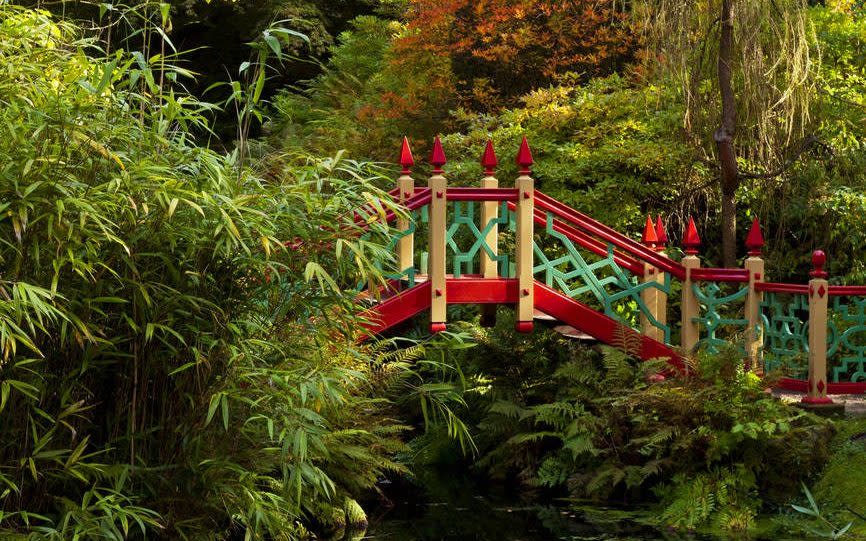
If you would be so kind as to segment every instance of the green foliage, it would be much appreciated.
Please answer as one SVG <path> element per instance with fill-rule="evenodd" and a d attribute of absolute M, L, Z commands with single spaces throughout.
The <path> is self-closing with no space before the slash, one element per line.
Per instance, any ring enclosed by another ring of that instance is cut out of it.
<path fill-rule="evenodd" d="M 418 138 L 430 136 L 442 122 L 434 112 L 439 105 L 429 94 L 424 65 L 409 69 L 395 64 L 392 41 L 404 31 L 402 24 L 372 16 L 362 16 L 352 20 L 350 29 L 338 35 L 338 44 L 330 49 L 330 57 L 321 74 L 300 93 L 283 92 L 274 99 L 274 121 L 269 127 L 272 141 L 278 147 L 328 153 L 345 148 L 353 155 L 393 161 L 401 137 L 405 134 Z M 426 102 L 416 101 L 412 89 L 424 89 Z"/>
<path fill-rule="evenodd" d="M 664 524 L 685 529 L 703 528 L 748 529 L 764 502 L 783 503 L 797 492 L 799 479 L 806 478 L 825 462 L 831 425 L 766 395 L 759 377 L 743 369 L 741 358 L 733 352 L 717 356 L 702 355 L 691 365 L 688 377 L 671 378 L 661 383 L 648 383 L 648 376 L 664 368 L 663 362 L 636 363 L 619 350 L 604 348 L 602 355 L 594 355 L 550 332 L 538 332 L 530 338 L 508 337 L 507 322 L 488 333 L 479 330 L 481 355 L 473 357 L 474 369 L 483 368 L 492 381 L 479 406 L 485 408 L 476 439 L 482 452 L 477 466 L 497 478 L 515 477 L 526 483 L 566 492 L 573 497 L 645 501 L 653 492 L 663 507 L 659 520 Z M 508 371 L 517 371 L 515 379 L 493 367 L 499 358 L 491 352 L 501 347 L 512 351 Z"/>
<path fill-rule="evenodd" d="M 822 525 L 830 530 L 820 530 L 813 528 L 806 528 L 807 532 L 817 537 L 827 539 L 839 539 L 844 538 L 854 523 L 849 521 L 845 526 L 839 527 L 836 526 L 822 514 L 812 494 L 804 483 L 803 488 L 803 492 L 808 501 L 809 507 L 805 507 L 791 504 L 791 506 L 796 512 L 814 519 L 823 523 Z"/>
<path fill-rule="evenodd" d="M 238 165 L 238 152 L 222 155 L 196 144 L 189 130 L 208 128 L 205 116 L 212 106 L 183 93 L 159 72 L 169 69 L 161 60 L 119 50 L 106 59 L 70 25 L 53 21 L 46 13 L 0 4 L 0 132 L 0 259 L 4 268 L 0 282 L 0 525 L 4 535 L 30 533 L 37 539 L 162 537 L 202 539 L 238 534 L 250 539 L 286 539 L 304 535 L 301 523 L 320 502 L 342 502 L 362 495 L 386 472 L 405 470 L 391 458 L 403 446 L 397 437 L 405 428 L 384 414 L 380 392 L 370 374 L 370 353 L 355 346 L 358 308 L 340 286 L 384 280 L 374 261 L 390 259 L 382 243 L 388 228 L 375 221 L 364 238 L 350 210 L 375 199 L 387 203 L 376 167 L 337 156 L 325 159 L 275 155 L 261 166 L 264 176 Z"/>
<path fill-rule="evenodd" d="M 829 520 L 836 524 L 844 524 L 854 521 L 853 531 L 862 536 L 866 527 L 866 507 L 861 496 L 866 478 L 862 466 L 866 458 L 866 422 L 862 419 L 851 419 L 838 422 L 839 431 L 833 442 L 833 457 L 813 486 L 815 498 L 821 503 L 821 515 L 825 520 L 821 520 L 819 526 L 824 529 L 827 525 L 824 521 Z"/>

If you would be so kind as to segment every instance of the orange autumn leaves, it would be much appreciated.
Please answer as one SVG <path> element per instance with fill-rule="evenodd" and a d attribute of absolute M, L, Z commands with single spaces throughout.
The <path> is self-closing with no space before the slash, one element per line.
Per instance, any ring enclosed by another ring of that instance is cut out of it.
<path fill-rule="evenodd" d="M 616 7 L 619 3 L 612 0 L 410 0 L 407 33 L 395 42 L 394 61 L 407 65 L 419 61 L 423 56 L 450 59 L 451 71 L 434 77 L 450 79 L 465 105 L 474 105 L 487 110 L 486 96 L 491 103 L 507 101 L 540 86 L 548 84 L 559 74 L 570 72 L 586 77 L 609 73 L 632 60 L 638 48 L 638 37 L 627 13 Z"/>

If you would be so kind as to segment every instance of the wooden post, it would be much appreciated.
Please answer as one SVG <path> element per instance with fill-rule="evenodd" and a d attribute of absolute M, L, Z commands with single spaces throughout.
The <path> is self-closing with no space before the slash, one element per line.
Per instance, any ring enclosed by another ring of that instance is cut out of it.
<path fill-rule="evenodd" d="M 660 286 L 656 291 L 656 318 L 661 326 L 667 325 L 667 302 L 668 296 L 666 292 L 662 289 L 666 281 L 666 274 L 658 268 L 656 274 L 656 279 Z M 668 240 L 661 217 L 658 215 L 656 225 L 656 239 L 657 237 L 656 251 L 661 255 L 667 257 L 664 251 Z M 664 330 L 658 327 L 657 331 L 660 342 L 664 342 Z"/>
<path fill-rule="evenodd" d="M 400 163 L 402 167 L 401 175 L 398 179 L 397 183 L 397 187 L 399 191 L 398 199 L 402 205 L 414 194 L 414 181 L 411 176 L 411 168 L 414 164 L 414 160 L 409 146 L 408 139 L 404 137 L 401 150 Z M 414 233 L 410 233 L 400 238 L 397 246 L 399 271 L 403 272 L 414 267 Z M 412 225 L 408 217 L 399 219 L 397 225 L 398 230 L 402 232 L 408 231 Z"/>
<path fill-rule="evenodd" d="M 497 161 L 492 141 L 488 140 L 481 162 L 484 169 L 484 177 L 481 183 L 482 188 L 498 188 L 498 181 L 494 175 Z M 480 256 L 482 277 L 486 279 L 495 279 L 499 277 L 497 262 L 482 248 Z M 481 221 L 480 226 L 482 230 L 493 221 L 498 219 L 499 205 L 498 201 L 483 201 L 481 209 Z M 481 327 L 493 327 L 495 323 L 497 306 L 493 304 L 482 304 L 480 309 L 481 313 L 480 321 Z M 494 223 L 485 237 L 485 242 L 494 255 L 498 255 L 498 225 Z"/>
<path fill-rule="evenodd" d="M 517 157 L 517 162 L 520 168 L 520 175 L 517 179 L 515 185 L 518 190 L 518 200 L 516 206 L 516 260 L 518 287 L 518 294 L 516 331 L 521 332 L 531 332 L 533 328 L 534 312 L 533 246 L 534 224 L 534 182 L 530 175 L 533 161 L 526 138 L 524 136 Z"/>
<path fill-rule="evenodd" d="M 434 141 L 432 153 L 430 161 L 434 168 L 428 183 L 431 193 L 431 201 L 429 211 L 429 235 L 428 278 L 431 284 L 431 332 L 436 333 L 446 330 L 447 295 L 446 266 L 446 240 L 447 182 L 444 176 L 442 166 L 447 162 L 438 135 Z"/>
<path fill-rule="evenodd" d="M 498 180 L 494 177 L 494 171 L 497 161 L 492 143 L 489 139 L 481 162 L 484 167 L 484 177 L 481 184 L 482 188 L 498 188 Z M 482 230 L 493 220 L 498 218 L 499 205 L 498 201 L 483 201 L 481 211 L 481 222 L 480 226 Z M 488 279 L 498 278 L 497 262 L 489 256 L 487 252 L 481 249 L 481 268 L 483 278 Z M 498 254 L 498 227 L 495 222 L 485 238 L 485 242 L 494 255 Z"/>
<path fill-rule="evenodd" d="M 694 318 L 699 317 L 699 304 L 693 289 L 694 282 L 691 277 L 691 271 L 700 267 L 700 260 L 697 255 L 700 241 L 693 219 L 691 216 L 683 239 L 686 256 L 682 259 L 681 263 L 685 268 L 686 275 L 682 287 L 681 318 L 681 345 L 683 350 L 688 353 L 694 350 L 700 338 L 700 329 Z"/>
<path fill-rule="evenodd" d="M 658 340 L 658 332 L 660 329 L 653 323 L 653 319 L 658 320 L 658 289 L 653 286 L 641 290 L 641 299 L 650 314 L 645 313 L 641 311 L 640 317 L 642 334 L 648 337 Z M 642 238 L 642 243 L 650 249 L 655 249 L 658 242 L 655 228 L 651 216 L 648 215 L 646 220 L 645 227 Z M 644 268 L 643 282 L 656 284 L 658 269 L 645 261 Z"/>
<path fill-rule="evenodd" d="M 763 339 L 763 331 L 760 307 L 763 300 L 763 292 L 756 289 L 756 284 L 765 281 L 765 268 L 764 261 L 761 257 L 761 253 L 764 243 L 759 222 L 756 216 L 746 239 L 746 245 L 749 257 L 745 261 L 744 266 L 748 273 L 749 280 L 748 285 L 748 292 L 745 303 L 745 318 L 748 322 L 745 339 L 749 365 L 751 370 L 763 373 L 762 353 Z"/>
<path fill-rule="evenodd" d="M 805 404 L 832 404 L 833 402 L 827 395 L 827 340 L 828 306 L 829 291 L 828 286 L 827 273 L 822 270 L 826 258 L 823 251 L 817 250 L 812 254 L 813 270 L 810 274 L 812 278 L 809 282 L 809 318 L 808 341 L 809 345 L 808 388 L 807 395 L 800 401 Z"/>

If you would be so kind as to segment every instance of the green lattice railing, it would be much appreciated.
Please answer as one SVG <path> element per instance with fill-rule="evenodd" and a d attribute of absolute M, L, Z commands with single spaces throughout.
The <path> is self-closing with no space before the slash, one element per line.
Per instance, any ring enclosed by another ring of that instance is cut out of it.
<path fill-rule="evenodd" d="M 704 348 L 711 353 L 718 353 L 722 347 L 729 345 L 737 345 L 745 355 L 745 351 L 739 344 L 738 335 L 748 328 L 748 320 L 739 316 L 743 314 L 742 307 L 733 305 L 742 305 L 749 291 L 748 287 L 742 287 L 733 293 L 725 295 L 717 282 L 707 282 L 702 288 L 700 284 L 693 284 L 693 291 L 701 306 L 700 315 L 692 319 L 705 330 L 705 335 L 698 342 L 698 346 Z"/>
<path fill-rule="evenodd" d="M 830 316 L 828 328 L 828 355 L 830 362 L 828 363 L 831 381 L 849 381 L 853 382 L 866 380 L 866 297 L 835 297 L 830 307 Z"/>
<path fill-rule="evenodd" d="M 499 253 L 498 246 L 489 246 L 487 242 L 487 236 L 497 225 L 503 230 L 509 227 L 511 220 L 507 201 L 502 201 L 499 206 L 498 216 L 491 219 L 479 229 L 477 223 L 481 219 L 476 217 L 475 201 L 464 202 L 456 201 L 453 205 L 453 211 L 446 235 L 446 242 L 452 268 L 453 276 L 457 278 L 464 274 L 472 274 L 480 261 L 480 253 L 485 253 L 489 258 L 497 263 L 498 270 L 500 276 L 508 276 L 510 271 L 509 266 L 509 257 L 507 253 Z"/>
<path fill-rule="evenodd" d="M 763 353 L 764 367 L 766 371 L 781 369 L 805 378 L 808 353 L 808 297 L 804 294 L 793 294 L 766 292 L 760 307 L 763 331 Z"/>
<path fill-rule="evenodd" d="M 766 370 L 781 369 L 796 377 L 805 377 L 808 363 L 808 338 L 809 316 L 808 299 L 806 294 L 766 293 L 761 307 L 764 332 L 764 361 Z M 828 378 L 832 383 L 866 381 L 866 297 L 846 297 L 836 296 L 830 305 L 827 334 Z"/>
<path fill-rule="evenodd" d="M 664 284 L 653 281 L 643 282 L 616 263 L 612 246 L 608 244 L 606 257 L 601 257 L 578 247 L 567 237 L 553 229 L 554 217 L 552 213 L 547 213 L 545 233 L 548 237 L 555 240 L 558 247 L 555 251 L 551 246 L 541 245 L 537 238 L 534 244 L 535 264 L 532 272 L 550 287 L 554 287 L 573 299 L 590 294 L 605 314 L 633 328 L 637 327 L 637 316 L 642 315 L 655 327 L 663 331 L 665 343 L 670 343 L 670 326 L 662 323 L 642 300 L 641 293 L 649 289 L 656 289 L 666 294 L 670 294 L 670 276 L 666 274 Z M 548 256 L 555 252 L 555 257 Z M 593 257 L 598 259 L 590 261 Z"/>

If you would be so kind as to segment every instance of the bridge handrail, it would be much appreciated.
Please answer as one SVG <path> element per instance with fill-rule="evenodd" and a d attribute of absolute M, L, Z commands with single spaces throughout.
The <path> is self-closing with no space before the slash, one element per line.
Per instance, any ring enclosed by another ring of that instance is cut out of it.
<path fill-rule="evenodd" d="M 682 280 L 686 278 L 686 270 L 684 266 L 650 249 L 605 225 L 569 207 L 555 199 L 540 192 L 536 191 L 535 198 L 538 207 L 551 212 L 562 220 L 567 221 L 581 229 L 612 244 L 639 260 L 644 261 Z"/>

